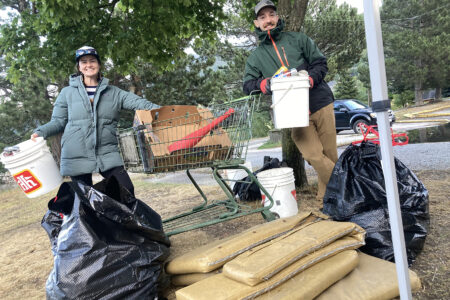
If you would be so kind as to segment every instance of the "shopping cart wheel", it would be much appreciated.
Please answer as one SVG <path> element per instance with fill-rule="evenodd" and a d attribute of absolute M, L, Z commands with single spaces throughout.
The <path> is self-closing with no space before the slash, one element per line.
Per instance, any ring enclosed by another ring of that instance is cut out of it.
<path fill-rule="evenodd" d="M 279 216 L 278 215 L 273 213 L 269 210 L 265 210 L 261 212 L 262 215 L 264 219 L 268 222 L 273 221 L 279 218 Z"/>

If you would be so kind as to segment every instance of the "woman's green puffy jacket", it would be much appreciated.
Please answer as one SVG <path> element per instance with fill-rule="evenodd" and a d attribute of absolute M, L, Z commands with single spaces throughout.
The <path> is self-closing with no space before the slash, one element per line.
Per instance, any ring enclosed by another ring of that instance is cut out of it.
<path fill-rule="evenodd" d="M 63 131 L 61 143 L 61 158 L 60 171 L 63 176 L 74 176 L 107 170 L 124 164 L 119 152 L 116 130 L 119 119 L 119 114 L 122 109 L 135 110 L 148 110 L 160 107 L 147 100 L 108 84 L 109 80 L 105 77 L 100 80 L 92 106 L 80 76 L 72 75 L 69 82 L 69 86 L 62 89 L 54 105 L 51 121 L 39 127 L 35 131 L 38 135 L 46 138 Z"/>

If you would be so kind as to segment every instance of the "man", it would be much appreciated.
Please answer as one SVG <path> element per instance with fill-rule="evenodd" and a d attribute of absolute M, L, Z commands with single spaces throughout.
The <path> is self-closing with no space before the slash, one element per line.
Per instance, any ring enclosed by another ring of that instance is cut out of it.
<path fill-rule="evenodd" d="M 295 32 L 283 32 L 284 21 L 278 18 L 275 5 L 270 0 L 262 0 L 255 7 L 255 18 L 254 22 L 260 42 L 259 46 L 250 55 L 246 63 L 243 88 L 245 93 L 249 94 L 253 91 L 258 90 L 267 95 L 272 94 L 270 87 L 270 79 L 277 70 L 283 66 L 289 69 L 305 70 L 309 73 L 310 87 L 309 98 L 310 118 L 308 127 L 292 128 L 292 138 L 302 155 L 316 171 L 318 175 L 318 185 L 317 200 L 322 201 L 325 193 L 326 187 L 337 159 L 336 133 L 333 103 L 334 97 L 324 78 L 328 70 L 326 59 L 312 40 L 303 33 Z"/>

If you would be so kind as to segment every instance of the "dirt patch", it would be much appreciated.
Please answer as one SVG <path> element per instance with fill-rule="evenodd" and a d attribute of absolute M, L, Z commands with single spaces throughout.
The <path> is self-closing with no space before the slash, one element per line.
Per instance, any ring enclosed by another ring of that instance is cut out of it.
<path fill-rule="evenodd" d="M 54 195 L 50 193 L 39 199 L 28 199 L 17 189 L 0 192 L 0 214 L 2 222 L 0 226 L 0 299 L 45 299 L 45 282 L 54 264 L 47 235 L 38 224 L 46 210 L 46 203 Z M 448 289 L 450 276 L 448 266 L 450 253 L 449 218 L 450 171 L 415 171 L 430 192 L 430 205 L 431 225 L 424 249 L 412 267 L 422 280 L 423 289 L 414 295 L 414 299 L 450 299 L 450 293 Z M 133 178 L 135 184 L 137 197 L 147 203 L 165 218 L 193 207 L 201 203 L 201 198 L 192 185 L 156 184 L 146 182 L 143 177 Z M 208 243 L 243 231 L 257 224 L 265 222 L 260 213 L 180 234 L 171 237 L 171 255 L 176 256 Z M 308 174 L 310 186 L 297 192 L 300 211 L 318 211 L 322 203 L 315 200 L 316 188 L 316 179 L 314 175 Z M 224 199 L 224 196 L 218 187 L 204 186 L 207 197 L 214 200 Z M 167 291 L 168 298 L 173 300 L 176 287 L 170 287 Z"/>
<path fill-rule="evenodd" d="M 450 208 L 449 204 L 450 187 L 448 183 L 450 180 L 450 171 L 417 171 L 416 174 L 423 183 L 429 192 L 430 206 L 430 226 L 429 231 L 423 251 L 417 258 L 411 269 L 415 271 L 419 276 L 422 282 L 423 289 L 414 295 L 414 299 L 450 299 L 450 273 L 448 264 L 450 260 L 450 235 L 449 231 L 450 225 Z"/>
<path fill-rule="evenodd" d="M 432 110 L 441 108 L 443 109 L 450 104 L 450 100 L 444 100 L 446 101 L 441 101 L 423 105 L 419 106 L 414 106 L 406 108 L 403 108 L 395 111 L 395 113 L 397 120 L 407 120 L 411 119 L 406 116 L 407 115 L 418 113 L 424 111 Z"/>
<path fill-rule="evenodd" d="M 0 235 L 0 299 L 45 299 L 45 283 L 53 265 L 53 258 L 51 253 L 49 240 L 44 230 L 37 223 Z"/>

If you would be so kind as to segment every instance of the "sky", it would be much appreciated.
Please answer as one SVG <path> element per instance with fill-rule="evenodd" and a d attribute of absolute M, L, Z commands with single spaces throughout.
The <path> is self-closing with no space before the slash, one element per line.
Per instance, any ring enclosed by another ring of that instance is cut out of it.
<path fill-rule="evenodd" d="M 340 5 L 344 3 L 344 2 L 348 4 L 353 7 L 357 8 L 358 9 L 358 13 L 362 13 L 363 11 L 363 0 L 338 0 L 336 1 L 337 5 Z"/>

